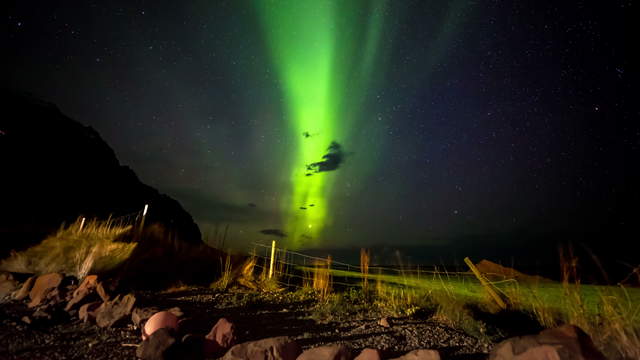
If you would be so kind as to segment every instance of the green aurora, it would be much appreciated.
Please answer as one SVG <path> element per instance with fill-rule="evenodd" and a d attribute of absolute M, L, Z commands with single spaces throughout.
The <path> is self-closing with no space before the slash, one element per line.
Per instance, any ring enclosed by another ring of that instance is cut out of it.
<path fill-rule="evenodd" d="M 366 94 L 371 84 L 372 71 L 382 63 L 381 36 L 388 10 L 386 1 L 292 1 L 259 1 L 258 9 L 264 28 L 273 64 L 280 80 L 289 132 L 296 140 L 291 150 L 290 173 L 290 188 L 281 203 L 282 212 L 287 215 L 283 226 L 289 237 L 289 246 L 294 248 L 315 243 L 322 233 L 322 229 L 332 223 L 330 202 L 332 187 L 336 180 L 335 171 L 315 173 L 309 177 L 306 165 L 320 161 L 333 141 L 343 144 L 348 151 L 352 131 L 359 118 Z"/>

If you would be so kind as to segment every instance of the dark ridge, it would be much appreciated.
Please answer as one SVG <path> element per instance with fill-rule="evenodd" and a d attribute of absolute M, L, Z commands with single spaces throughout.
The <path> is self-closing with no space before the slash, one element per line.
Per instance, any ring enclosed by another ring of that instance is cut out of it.
<path fill-rule="evenodd" d="M 61 113 L 56 106 L 25 94 L 4 90 L 5 107 L 0 126 L 0 143 L 2 204 L 0 208 L 0 257 L 4 257 L 11 249 L 22 250 L 40 241 L 64 222 L 71 222 L 80 216 L 105 218 L 111 215 L 116 217 L 142 210 L 145 204 L 149 204 L 149 211 L 146 218 L 146 224 L 160 223 L 181 241 L 193 244 L 201 244 L 201 232 L 191 216 L 177 201 L 140 181 L 131 168 L 121 165 L 114 152 L 93 128 L 85 126 Z"/>

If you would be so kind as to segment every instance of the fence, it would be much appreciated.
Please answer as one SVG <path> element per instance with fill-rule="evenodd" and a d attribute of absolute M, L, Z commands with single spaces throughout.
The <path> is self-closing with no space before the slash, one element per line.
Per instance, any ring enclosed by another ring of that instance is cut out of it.
<path fill-rule="evenodd" d="M 259 243 L 251 243 L 254 247 L 253 255 L 258 259 L 255 266 L 264 273 L 273 273 L 275 279 L 284 285 L 291 286 L 296 286 L 293 280 L 303 283 L 313 281 L 314 274 L 325 269 L 331 272 L 333 279 L 332 284 L 347 287 L 358 287 L 367 286 L 368 280 L 373 279 L 384 282 L 394 282 L 400 285 L 410 286 L 415 282 L 410 279 L 445 278 L 449 280 L 455 278 L 461 281 L 466 281 L 473 273 L 466 271 L 448 271 L 444 268 L 440 269 L 436 266 L 400 266 L 395 267 L 389 266 L 368 266 L 368 259 L 361 259 L 361 265 L 354 265 L 335 260 L 330 257 L 326 258 L 317 257 L 294 251 Z M 352 279 L 350 283 L 343 280 Z"/>

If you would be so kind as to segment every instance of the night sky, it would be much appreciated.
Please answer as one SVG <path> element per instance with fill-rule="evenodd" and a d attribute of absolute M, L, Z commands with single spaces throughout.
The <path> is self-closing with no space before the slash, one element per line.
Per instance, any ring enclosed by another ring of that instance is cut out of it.
<path fill-rule="evenodd" d="M 82 123 L 94 127 L 115 151 L 121 163 L 130 166 L 143 181 L 178 199 L 197 221 L 206 239 L 217 226 L 229 225 L 228 246 L 243 248 L 247 243 L 274 238 L 260 233 L 262 229 L 281 230 L 290 248 L 389 245 L 456 245 L 459 239 L 471 236 L 600 242 L 612 246 L 638 240 L 640 134 L 637 86 L 630 52 L 639 42 L 630 36 L 632 1 L 446 1 L 288 1 L 79 1 L 21 1 L 9 6 L 5 66 L 8 86 L 57 104 L 63 113 Z"/>

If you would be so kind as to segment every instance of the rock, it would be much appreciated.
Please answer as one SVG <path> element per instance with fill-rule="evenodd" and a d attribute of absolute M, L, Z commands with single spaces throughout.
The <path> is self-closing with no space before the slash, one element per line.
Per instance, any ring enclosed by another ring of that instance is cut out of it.
<path fill-rule="evenodd" d="M 26 298 L 29 294 L 33 286 L 36 279 L 36 276 L 31 276 L 33 277 L 28 278 L 19 290 L 13 294 L 13 299 L 18 300 L 22 300 Z"/>
<path fill-rule="evenodd" d="M 88 297 L 88 296 L 96 291 L 97 283 L 97 275 L 90 275 L 86 276 L 82 283 L 73 291 L 73 295 L 65 307 L 65 311 L 71 310 L 75 305 L 79 304 Z"/>
<path fill-rule="evenodd" d="M 178 320 L 177 328 L 179 337 L 182 337 L 188 334 L 192 334 L 198 332 L 199 328 L 198 324 L 197 323 L 194 319 L 190 318 L 186 318 Z"/>
<path fill-rule="evenodd" d="M 146 308 L 135 308 L 132 312 L 132 316 L 131 314 L 133 324 L 138 328 L 142 327 L 143 323 L 156 313 L 159 312 L 159 309 L 155 307 L 148 307 Z"/>
<path fill-rule="evenodd" d="M 4 272 L 0 274 L 0 299 L 1 299 L 13 292 L 16 288 L 17 288 L 18 284 L 10 273 Z"/>
<path fill-rule="evenodd" d="M 110 298 L 105 289 L 102 282 L 99 282 L 96 286 L 96 291 L 102 300 L 103 301 L 105 302 L 109 301 Z"/>
<path fill-rule="evenodd" d="M 180 308 L 178 307 L 173 307 L 173 308 L 166 310 L 169 312 L 173 314 L 177 317 L 179 318 L 183 316 L 184 314 Z"/>
<path fill-rule="evenodd" d="M 136 357 L 146 360 L 157 360 L 178 359 L 183 357 L 178 357 L 178 348 L 176 339 L 171 329 L 163 328 L 156 331 L 148 338 L 141 343 L 136 350 Z"/>
<path fill-rule="evenodd" d="M 57 288 L 61 283 L 64 278 L 63 274 L 55 273 L 51 273 L 49 274 L 41 275 L 36 279 L 32 289 L 29 294 L 31 301 L 28 305 L 28 307 L 32 308 L 41 304 L 43 300 L 47 299 L 50 293 L 57 289 Z"/>
<path fill-rule="evenodd" d="M 217 322 L 212 328 L 210 332 L 204 337 L 207 339 L 215 342 L 219 347 L 223 349 L 227 349 L 234 345 L 236 341 L 235 330 L 235 325 L 224 318 L 220 318 Z"/>
<path fill-rule="evenodd" d="M 434 350 L 418 349 L 420 350 L 415 350 L 408 353 L 400 357 L 392 359 L 391 360 L 441 360 L 438 350 Z"/>
<path fill-rule="evenodd" d="M 564 325 L 556 328 L 544 330 L 537 335 L 531 335 L 509 338 L 496 345 L 492 350 L 490 354 L 490 360 L 518 360 L 547 359 L 570 360 L 602 360 L 606 359 L 603 354 L 598 351 L 589 336 L 577 326 L 571 325 Z"/>
<path fill-rule="evenodd" d="M 97 313 L 98 308 L 100 308 L 101 304 L 100 302 L 90 302 L 92 303 L 87 303 L 82 305 L 78 311 L 78 316 L 80 320 L 86 323 L 88 321 L 93 321 L 96 319 Z"/>
<path fill-rule="evenodd" d="M 300 346 L 293 340 L 285 336 L 279 337 L 268 338 L 256 341 L 242 343 L 234 346 L 221 358 L 224 360 L 243 360 L 248 359 L 281 360 L 295 360 L 301 352 Z"/>
<path fill-rule="evenodd" d="M 354 358 L 354 360 L 382 360 L 382 355 L 380 351 L 376 349 L 367 348 L 363 350 L 362 351 L 359 355 Z"/>
<path fill-rule="evenodd" d="M 378 325 L 379 325 L 386 328 L 390 328 L 392 326 L 390 320 L 386 317 L 384 317 L 379 320 Z"/>
<path fill-rule="evenodd" d="M 297 357 L 297 360 L 352 360 L 351 348 L 346 345 L 327 345 L 310 349 L 305 351 Z"/>
<path fill-rule="evenodd" d="M 188 334 L 182 337 L 180 347 L 180 351 L 179 351 L 181 358 L 186 359 L 192 360 L 199 359 L 203 359 L 205 356 L 204 349 L 205 351 L 205 338 L 200 335 Z"/>
<path fill-rule="evenodd" d="M 110 327 L 119 321 L 130 315 L 134 306 L 136 299 L 132 294 L 128 294 L 121 299 L 119 295 L 111 301 L 106 301 L 97 309 L 96 323 L 100 328 Z"/>
<path fill-rule="evenodd" d="M 162 328 L 168 328 L 173 331 L 177 331 L 178 325 L 178 318 L 173 314 L 167 311 L 162 311 L 156 313 L 148 319 L 142 330 L 142 339 L 145 340 L 150 336 L 156 331 Z"/>
<path fill-rule="evenodd" d="M 32 315 L 32 318 L 37 319 L 42 319 L 51 320 L 52 318 L 52 316 L 48 313 L 41 309 L 37 309 Z"/>

